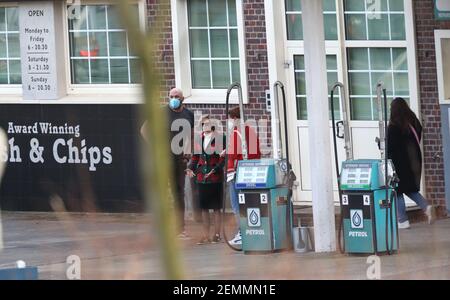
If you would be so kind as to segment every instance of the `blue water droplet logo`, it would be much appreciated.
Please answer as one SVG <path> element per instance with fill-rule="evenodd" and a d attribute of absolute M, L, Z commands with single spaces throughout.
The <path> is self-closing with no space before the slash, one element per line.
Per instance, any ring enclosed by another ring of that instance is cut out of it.
<path fill-rule="evenodd" d="M 359 214 L 360 213 L 355 212 L 353 216 L 352 221 L 354 225 L 354 226 L 359 227 L 361 224 L 362 219 L 361 218 Z"/>
<path fill-rule="evenodd" d="M 250 215 L 250 218 L 249 219 L 251 224 L 253 225 L 257 225 L 259 221 L 259 219 L 258 214 L 254 211 L 256 210 L 253 210 Z"/>

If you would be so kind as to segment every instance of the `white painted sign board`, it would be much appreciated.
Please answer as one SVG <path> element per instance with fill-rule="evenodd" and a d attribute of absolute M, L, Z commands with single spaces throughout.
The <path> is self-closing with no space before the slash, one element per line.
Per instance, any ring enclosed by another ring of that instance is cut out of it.
<path fill-rule="evenodd" d="M 59 58 L 63 57 L 62 49 L 57 43 L 61 43 L 62 39 L 58 39 L 61 34 L 61 26 L 55 26 L 61 13 L 56 8 L 60 6 L 54 1 L 37 1 L 35 2 L 21 2 L 19 5 L 19 17 L 20 37 L 21 53 L 22 75 L 23 100 L 51 100 L 60 98 L 64 93 L 62 86 L 62 82 L 64 79 L 64 74 L 61 62 L 65 60 Z"/>

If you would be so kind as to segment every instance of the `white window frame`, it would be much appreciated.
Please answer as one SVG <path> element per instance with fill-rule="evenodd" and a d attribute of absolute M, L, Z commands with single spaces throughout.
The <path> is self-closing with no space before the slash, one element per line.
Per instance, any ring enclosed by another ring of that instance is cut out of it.
<path fill-rule="evenodd" d="M 339 28 L 337 41 L 325 41 L 325 46 L 327 54 L 332 53 L 337 49 L 341 52 L 338 61 L 341 61 L 341 68 L 338 72 L 342 79 L 346 90 L 346 94 L 350 95 L 348 89 L 348 69 L 347 56 L 346 52 L 348 48 L 354 48 L 358 47 L 365 48 L 406 48 L 407 52 L 408 76 L 409 89 L 410 91 L 409 97 L 411 109 L 420 117 L 421 113 L 420 109 L 419 88 L 419 79 L 417 75 L 417 67 L 415 23 L 413 4 L 413 0 L 404 0 L 405 31 L 406 37 L 405 41 L 393 40 L 345 40 L 345 26 L 340 26 L 345 23 L 345 14 L 343 6 L 343 0 L 336 0 L 337 18 L 337 24 Z M 286 14 L 285 1 L 282 0 L 280 6 L 278 26 L 283 27 L 284 40 L 286 44 L 285 58 L 285 62 L 289 64 L 293 63 L 289 55 L 289 49 L 304 49 L 304 41 L 287 40 L 287 27 L 285 18 Z M 350 124 L 356 123 L 360 126 L 377 127 L 376 120 L 351 120 Z M 269 1 L 281 1 L 279 0 L 266 0 Z M 268 43 L 273 42 L 268 40 Z"/>
<path fill-rule="evenodd" d="M 287 28 L 287 24 L 286 19 L 287 15 L 298 15 L 302 16 L 303 12 L 301 11 L 291 12 L 287 12 L 286 9 L 286 1 L 284 0 L 280 0 L 280 2 L 282 2 L 281 6 L 283 7 L 284 19 L 284 24 L 283 28 L 286 44 L 287 42 L 287 47 L 291 48 L 295 48 L 301 46 L 299 47 L 304 48 L 304 40 L 289 40 L 288 37 Z M 337 40 L 325 40 L 327 46 L 336 47 L 338 46 L 340 35 L 339 30 L 337 33 Z M 336 13 L 329 11 L 325 11 L 324 10 L 323 15 L 329 15 L 334 14 L 336 17 L 336 23 L 338 27 L 339 25 L 339 20 L 338 5 L 336 2 Z M 302 26 L 302 30 L 304 29 Z"/>
<path fill-rule="evenodd" d="M 292 69 L 289 69 L 289 78 L 288 83 L 294 87 L 293 91 L 289 92 L 294 96 L 295 101 L 290 108 L 288 104 L 288 110 L 292 112 L 292 118 L 296 121 L 299 126 L 308 127 L 308 119 L 297 119 L 297 96 L 301 96 L 307 98 L 307 95 L 296 95 L 295 90 L 295 64 L 293 59 L 292 62 Z M 343 79 L 342 68 L 342 61 L 338 49 L 334 48 L 326 48 L 326 56 L 336 56 L 336 62 L 337 70 L 326 70 L 328 75 L 328 72 L 335 72 L 337 75 L 337 80 L 341 83 Z M 305 53 L 304 52 L 304 48 L 300 49 L 291 48 L 289 51 L 289 57 L 300 56 L 304 57 Z M 338 121 L 342 119 L 342 108 L 339 103 L 339 114 L 340 118 L 335 119 Z M 340 91 L 337 91 L 336 97 L 340 97 Z"/>
<path fill-rule="evenodd" d="M 18 99 L 21 97 L 22 93 L 22 84 L 3 84 L 1 85 L 0 86 L 0 99 L 2 99 L 4 95 L 5 96 L 10 100 L 14 99 Z M 8 7 L 18 7 L 19 3 L 17 2 L 1 2 L 0 5 L 1 8 Z"/>
<path fill-rule="evenodd" d="M 375 92 L 376 87 L 372 80 L 373 73 L 381 73 L 390 74 L 387 76 L 391 77 L 392 89 L 393 94 L 386 97 L 390 98 L 403 97 L 409 99 L 410 95 L 407 96 L 394 93 L 395 89 L 395 74 L 408 74 L 408 85 L 409 83 L 409 74 L 408 70 L 376 70 L 372 69 L 370 61 L 372 59 L 369 55 L 368 62 L 368 68 L 366 69 L 347 71 L 349 75 L 351 73 L 355 74 L 360 73 L 369 75 L 369 83 L 371 87 L 369 94 L 349 95 L 350 102 L 352 98 L 363 98 L 365 99 L 370 98 L 370 102 L 376 97 Z M 371 105 L 371 120 L 353 120 L 356 121 L 377 121 L 379 116 L 374 114 L 374 107 L 375 106 Z M 393 66 L 393 63 L 391 54 L 393 49 L 404 49 L 407 51 L 406 47 L 386 47 L 384 46 L 379 48 L 381 48 L 390 50 L 391 66 Z M 361 49 L 368 50 L 377 49 L 374 47 L 361 47 Z M 345 50 L 352 49 L 357 49 L 360 47 L 349 47 Z"/>
<path fill-rule="evenodd" d="M 98 103 L 142 103 L 142 84 L 72 84 L 71 71 L 69 34 L 67 10 L 70 1 L 67 0 L 63 6 L 63 16 L 65 55 L 65 67 L 67 82 L 67 96 L 63 100 L 73 103 L 88 103 L 92 104 L 94 99 Z M 147 27 L 146 16 L 147 18 L 147 9 L 145 0 L 136 0 L 132 2 L 137 4 L 139 8 L 139 24 L 144 31 Z M 81 5 L 110 5 L 115 3 L 111 0 L 81 0 Z M 100 98 L 104 98 L 101 100 L 97 100 Z"/>
<path fill-rule="evenodd" d="M 172 27 L 174 56 L 175 78 L 176 87 L 182 88 L 185 98 L 185 103 L 192 104 L 224 104 L 226 99 L 226 89 L 192 89 L 191 64 L 190 47 L 188 21 L 187 0 L 171 0 Z M 240 71 L 243 101 L 246 105 L 248 102 L 247 66 L 246 59 L 245 32 L 243 10 L 243 4 L 242 0 L 236 0 L 236 10 L 238 33 Z M 230 95 L 230 103 L 238 104 L 238 95 L 235 88 Z"/>
<path fill-rule="evenodd" d="M 364 48 L 405 48 L 407 52 L 408 75 L 409 91 L 410 89 L 409 99 L 411 108 L 419 117 L 420 115 L 419 95 L 418 90 L 419 86 L 417 72 L 416 44 L 414 12 L 412 0 L 404 0 L 405 32 L 406 39 L 402 41 L 396 40 L 348 40 L 342 39 L 342 48 L 344 52 L 345 60 L 347 60 L 347 58 L 345 54 L 348 48 L 355 48 L 359 47 Z M 376 122 L 376 120 L 351 120 L 351 123 L 356 122 L 369 125 L 372 122 Z M 348 65 L 346 61 L 343 67 L 344 74 L 349 74 L 348 73 Z M 345 22 L 345 14 L 338 13 L 341 14 L 341 22 Z"/>
<path fill-rule="evenodd" d="M 305 46 L 304 45 L 304 40 L 288 40 L 287 26 L 286 21 L 286 9 L 285 0 L 280 0 L 281 4 L 281 16 L 284 40 L 286 44 L 285 56 L 287 60 L 285 61 L 289 67 L 287 70 L 288 74 L 287 76 L 289 84 L 289 88 L 295 88 L 295 81 L 291 78 L 294 67 L 294 61 L 292 60 L 294 55 L 304 55 Z M 335 55 L 337 59 L 337 70 L 338 80 L 346 85 L 346 58 L 341 53 L 341 46 L 340 41 L 344 38 L 341 31 L 338 30 L 338 40 L 325 40 L 325 47 L 326 55 Z M 292 107 L 287 110 L 292 111 L 291 120 L 295 120 L 296 124 L 301 127 L 308 127 L 308 120 L 297 119 L 297 103 L 295 101 Z M 341 20 L 339 11 L 340 7 L 339 4 L 340 0 L 336 0 L 336 23 L 339 29 L 340 27 Z M 342 117 L 342 109 L 340 106 L 339 111 Z M 278 0 L 271 0 L 276 1 Z"/>
<path fill-rule="evenodd" d="M 414 5 L 412 0 L 404 0 L 404 5 L 406 40 L 402 41 L 395 40 L 391 41 L 345 41 L 345 27 L 340 25 L 345 22 L 343 10 L 343 0 L 336 0 L 337 14 L 338 19 L 337 23 L 340 29 L 338 32 L 338 41 L 325 41 L 326 54 L 332 54 L 338 50 L 338 69 L 339 67 L 338 77 L 342 82 L 346 90 L 346 94 L 349 95 L 348 88 L 348 67 L 346 51 L 347 47 L 371 47 L 391 48 L 402 47 L 407 49 L 408 79 L 410 92 L 409 96 L 411 109 L 420 117 L 419 78 L 417 74 L 418 69 L 417 54 Z M 270 12 L 266 12 L 266 24 L 272 24 L 273 28 L 268 28 L 267 40 L 269 71 L 270 69 L 269 77 L 276 79 L 284 79 L 287 84 L 287 94 L 293 94 L 294 85 L 291 73 L 293 69 L 292 53 L 299 54 L 304 53 L 304 41 L 288 41 L 285 14 L 285 5 L 284 0 L 264 0 L 265 8 L 277 8 Z M 367 121 L 350 120 L 350 127 L 369 128 L 378 128 L 377 120 Z M 289 110 L 288 119 L 296 121 L 297 126 L 309 126 L 306 120 L 296 120 L 296 107 L 291 107 L 287 109 Z M 306 205 L 311 205 L 311 202 L 298 199 L 294 199 L 295 204 Z M 422 176 L 421 190 L 424 190 L 425 184 L 425 176 Z M 291 141 L 292 141 L 297 133 L 296 131 L 290 131 Z M 291 149 L 295 149 L 300 146 L 291 142 Z M 294 164 L 298 166 L 300 171 L 302 167 L 299 161 L 294 162 Z M 408 209 L 413 205 L 409 200 L 406 204 Z M 299 160 L 299 155 L 293 155 L 293 160 Z M 276 131 L 274 130 L 273 141 L 276 141 Z M 278 51 L 278 47 L 283 47 L 285 51 Z M 283 38 L 280 38 L 281 32 L 283 33 Z M 291 100 L 287 103 L 293 103 L 291 95 Z M 426 168 L 422 168 L 424 173 Z"/>
<path fill-rule="evenodd" d="M 450 39 L 450 30 L 434 30 L 435 40 L 436 62 L 437 74 L 438 84 L 439 104 L 450 104 L 450 98 L 446 99 L 445 95 L 445 91 L 444 87 L 445 83 L 444 65 L 442 49 L 442 39 Z"/>

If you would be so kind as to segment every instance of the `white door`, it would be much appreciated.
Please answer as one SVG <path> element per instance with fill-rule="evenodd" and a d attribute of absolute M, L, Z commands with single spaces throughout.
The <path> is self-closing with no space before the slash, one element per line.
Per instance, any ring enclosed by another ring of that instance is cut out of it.
<path fill-rule="evenodd" d="M 382 80 L 385 84 L 389 101 L 396 97 L 401 97 L 410 102 L 410 107 L 419 115 L 416 54 L 415 41 L 413 0 L 385 1 L 375 4 L 370 1 L 355 1 L 323 0 L 325 44 L 327 56 L 328 82 L 329 86 L 337 80 L 344 83 L 349 92 L 351 116 L 350 128 L 352 137 L 354 158 L 379 158 L 380 154 L 377 145 L 374 141 L 378 134 L 377 112 L 375 102 L 377 81 Z M 294 169 L 297 175 L 298 183 L 294 198 L 297 204 L 311 204 L 311 170 L 315 164 L 309 160 L 308 129 L 305 89 L 303 55 L 304 48 L 301 0 L 272 0 L 273 4 L 277 3 L 277 13 L 269 23 L 277 24 L 278 32 L 267 42 L 277 44 L 283 39 L 285 50 L 281 59 L 286 63 L 286 87 L 289 110 L 289 130 L 291 155 Z M 338 149 L 340 161 L 345 159 L 343 140 L 338 140 Z M 333 168 L 335 198 L 337 203 L 337 190 L 335 172 Z M 334 169 L 334 150 L 331 144 L 330 157 Z M 413 205 L 412 201 L 407 201 L 407 206 Z M 330 121 L 330 138 L 332 133 Z"/>
<path fill-rule="evenodd" d="M 291 49 L 288 54 L 291 62 L 287 71 L 287 98 L 290 123 L 295 126 L 290 126 L 290 140 L 294 172 L 297 174 L 297 186 L 294 201 L 298 204 L 302 205 L 311 203 L 312 199 L 312 192 L 310 171 L 314 164 L 309 157 L 309 139 L 306 102 L 306 85 L 305 80 L 304 57 L 303 49 Z M 342 77 L 339 71 L 341 68 L 341 62 L 336 52 L 328 51 L 327 56 L 327 64 L 328 86 L 332 85 L 336 81 L 342 81 Z M 333 185 L 335 192 L 335 201 L 338 202 L 337 191 L 337 187 L 333 144 L 331 144 L 329 159 L 331 159 L 332 163 Z M 338 138 L 337 143 L 338 152 L 340 161 L 345 160 L 344 141 Z M 340 120 L 341 111 L 339 104 L 339 90 L 334 98 L 336 120 Z M 332 126 L 330 120 L 330 138 L 332 139 Z"/>
<path fill-rule="evenodd" d="M 290 147 L 294 170 L 297 175 L 298 180 L 294 201 L 299 205 L 311 204 L 312 199 L 311 170 L 315 163 L 310 161 L 309 150 L 309 134 L 307 117 L 306 100 L 304 58 L 302 49 L 290 49 L 288 54 L 292 62 L 287 70 L 287 98 L 290 123 L 295 126 L 290 126 Z M 376 91 L 370 91 L 371 87 L 375 88 L 378 78 L 372 79 L 372 83 L 367 84 L 368 87 L 358 86 L 354 78 L 367 76 L 361 71 L 353 73 L 349 69 L 348 81 L 352 81 L 351 106 L 352 113 L 350 125 L 350 130 L 352 137 L 352 146 L 355 159 L 370 159 L 381 158 L 375 138 L 379 136 L 378 119 L 374 97 Z M 344 82 L 344 70 L 338 50 L 327 48 L 327 63 L 328 91 L 336 81 Z M 335 193 L 335 203 L 338 204 L 338 195 L 334 155 L 332 124 L 330 115 L 330 155 L 327 159 L 331 159 L 332 165 L 333 185 Z M 345 158 L 344 139 L 337 139 L 337 145 L 339 161 L 339 167 Z M 334 99 L 336 120 L 339 120 L 342 112 L 339 103 L 340 91 L 336 91 Z M 369 90 L 359 95 L 354 95 L 357 88 Z M 369 101 L 370 105 L 364 102 L 365 106 L 361 105 L 361 101 Z M 412 205 L 413 203 L 407 200 L 407 204 Z"/>

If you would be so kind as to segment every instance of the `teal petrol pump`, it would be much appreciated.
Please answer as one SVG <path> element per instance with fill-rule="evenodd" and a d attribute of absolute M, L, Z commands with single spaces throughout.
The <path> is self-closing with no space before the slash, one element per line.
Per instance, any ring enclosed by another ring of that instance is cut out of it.
<path fill-rule="evenodd" d="M 237 175 L 235 185 L 238 193 L 240 216 L 240 226 L 242 238 L 242 248 L 245 253 L 256 252 L 270 252 L 291 249 L 291 232 L 292 222 L 289 190 L 283 179 L 287 172 L 285 160 L 265 159 L 260 160 L 243 160 L 238 163 Z"/>
<path fill-rule="evenodd" d="M 280 158 L 248 160 L 246 143 L 243 107 L 240 96 L 241 126 L 243 155 L 244 159 L 238 162 L 236 173 L 235 185 L 238 195 L 240 220 L 239 225 L 242 238 L 242 250 L 245 254 L 274 252 L 292 249 L 292 222 L 293 218 L 292 193 L 292 188 L 295 177 L 289 162 L 289 156 L 286 114 L 286 103 L 284 85 L 278 81 L 274 85 L 274 96 L 273 107 L 279 115 L 277 88 L 281 89 L 283 100 L 283 108 L 285 153 L 279 153 Z M 229 93 L 233 87 L 240 87 L 236 84 L 230 87 Z M 280 136 L 279 144 L 283 144 Z"/>
<path fill-rule="evenodd" d="M 348 104 L 345 100 L 345 92 L 342 83 L 336 83 L 331 90 L 331 106 L 336 170 L 341 210 L 341 218 L 338 241 L 341 253 L 360 254 L 377 254 L 384 253 L 391 254 L 399 249 L 398 231 L 396 217 L 396 197 L 395 188 L 398 181 L 393 164 L 387 157 L 387 110 L 386 89 L 381 89 L 383 85 L 380 81 L 377 86 L 377 103 L 378 107 L 380 136 L 376 141 L 381 152 L 381 159 L 364 159 L 354 160 L 353 156 L 349 125 Z M 342 91 L 341 105 L 343 113 L 342 120 L 335 123 L 333 96 L 335 90 L 338 86 Z M 346 160 L 342 164 L 342 168 L 340 174 L 338 159 L 336 137 L 345 139 Z M 381 92 L 383 92 L 384 100 L 384 122 L 383 119 L 383 110 L 381 98 Z M 344 127 L 344 135 L 339 133 L 340 124 Z M 341 233 L 343 237 L 341 242 Z"/>

